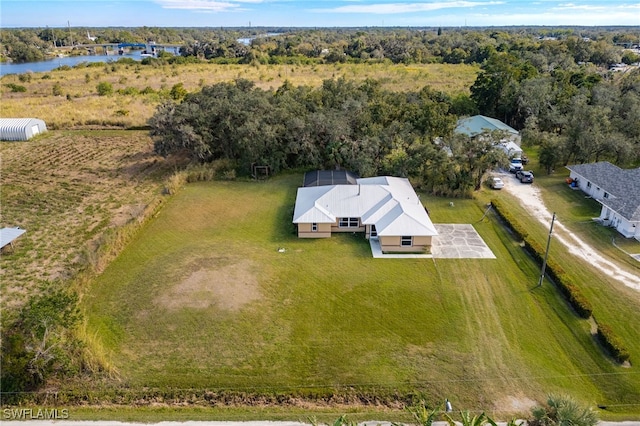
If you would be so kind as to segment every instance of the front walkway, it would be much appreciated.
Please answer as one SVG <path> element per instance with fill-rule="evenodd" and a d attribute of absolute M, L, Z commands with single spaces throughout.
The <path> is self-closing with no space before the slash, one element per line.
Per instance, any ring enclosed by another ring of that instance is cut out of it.
<path fill-rule="evenodd" d="M 369 239 L 372 252 L 373 258 L 403 258 L 407 259 L 412 258 L 472 258 L 495 259 L 496 257 L 471 224 L 434 224 L 439 235 L 433 238 L 433 244 L 431 248 L 432 254 L 386 254 L 382 253 L 379 241 L 375 238 Z"/>

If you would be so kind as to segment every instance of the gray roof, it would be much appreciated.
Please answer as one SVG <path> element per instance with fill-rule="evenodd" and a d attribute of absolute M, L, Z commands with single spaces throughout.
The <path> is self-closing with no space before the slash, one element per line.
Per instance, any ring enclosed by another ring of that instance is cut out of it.
<path fill-rule="evenodd" d="M 608 162 L 591 163 L 567 166 L 567 168 L 613 196 L 599 201 L 604 205 L 615 211 L 628 220 L 633 221 L 640 221 L 640 168 L 632 169 L 622 169 Z"/>
<path fill-rule="evenodd" d="M 358 185 L 334 185 L 307 187 L 298 188 L 293 218 L 293 223 L 335 223 L 337 218 L 348 217 L 359 217 L 364 225 L 375 224 L 378 235 L 383 236 L 435 236 L 437 233 L 424 207 L 407 179 L 394 177 L 375 177 L 356 180 Z"/>
<path fill-rule="evenodd" d="M 472 137 L 483 133 L 489 133 L 498 130 L 507 132 L 511 134 L 518 135 L 518 131 L 507 125 L 499 120 L 481 115 L 473 116 L 458 120 L 457 126 L 454 132 L 465 134 Z"/>

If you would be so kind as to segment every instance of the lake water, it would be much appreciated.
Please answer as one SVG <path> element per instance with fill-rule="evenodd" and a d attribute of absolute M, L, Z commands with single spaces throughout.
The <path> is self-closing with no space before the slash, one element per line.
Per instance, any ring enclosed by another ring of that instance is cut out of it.
<path fill-rule="evenodd" d="M 124 55 L 89 55 L 83 56 L 61 57 L 43 61 L 23 63 L 18 64 L 12 63 L 0 63 L 0 76 L 11 74 L 20 74 L 28 72 L 46 72 L 65 65 L 72 67 L 84 62 L 114 62 L 121 58 L 131 58 L 135 60 L 142 60 L 141 51 L 135 51 Z"/>

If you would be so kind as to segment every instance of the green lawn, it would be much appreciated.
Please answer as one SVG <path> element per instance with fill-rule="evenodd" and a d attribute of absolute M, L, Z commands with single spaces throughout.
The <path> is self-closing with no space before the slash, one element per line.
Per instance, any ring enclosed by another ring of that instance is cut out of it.
<path fill-rule="evenodd" d="M 589 335 L 589 323 L 576 317 L 550 285 L 531 290 L 537 282 L 538 268 L 491 214 L 479 223 L 485 205 L 475 200 L 455 200 L 452 208 L 445 199 L 422 196 L 435 223 L 473 223 L 498 258 L 493 260 L 415 259 L 372 259 L 367 241 L 360 235 L 343 234 L 324 240 L 297 240 L 291 220 L 296 188 L 302 179 L 300 175 L 277 176 L 266 182 L 219 182 L 186 185 L 95 282 L 84 300 L 90 331 L 100 336 L 124 384 L 133 388 L 195 388 L 256 393 L 323 394 L 349 389 L 379 395 L 406 395 L 419 391 L 434 405 L 448 397 L 457 409 L 487 410 L 499 418 L 518 411 L 517 401 L 543 401 L 548 393 L 569 393 L 588 404 L 620 405 L 612 411 L 637 412 L 640 408 L 621 405 L 640 400 L 640 380 L 635 368 L 621 368 L 605 357 Z M 621 315 L 636 325 L 620 333 L 625 340 L 640 341 L 638 305 L 619 296 L 596 312 L 617 327 Z M 628 344 L 634 360 L 640 359 L 640 343 Z M 594 294 L 605 290 L 594 287 Z"/>

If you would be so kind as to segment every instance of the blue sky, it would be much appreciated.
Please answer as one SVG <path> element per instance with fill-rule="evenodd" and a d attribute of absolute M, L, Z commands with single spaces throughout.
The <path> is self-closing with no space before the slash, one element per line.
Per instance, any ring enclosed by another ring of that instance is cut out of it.
<path fill-rule="evenodd" d="M 568 25 L 594 26 L 601 25 L 625 25 L 640 26 L 640 2 L 623 0 L 119 0 L 0 0 L 0 27 L 7 27 L 79 27 L 133 27 L 144 26 L 167 27 L 185 27 L 208 26 L 212 27 L 255 26 L 342 27 L 349 26 L 447 26 Z"/>

